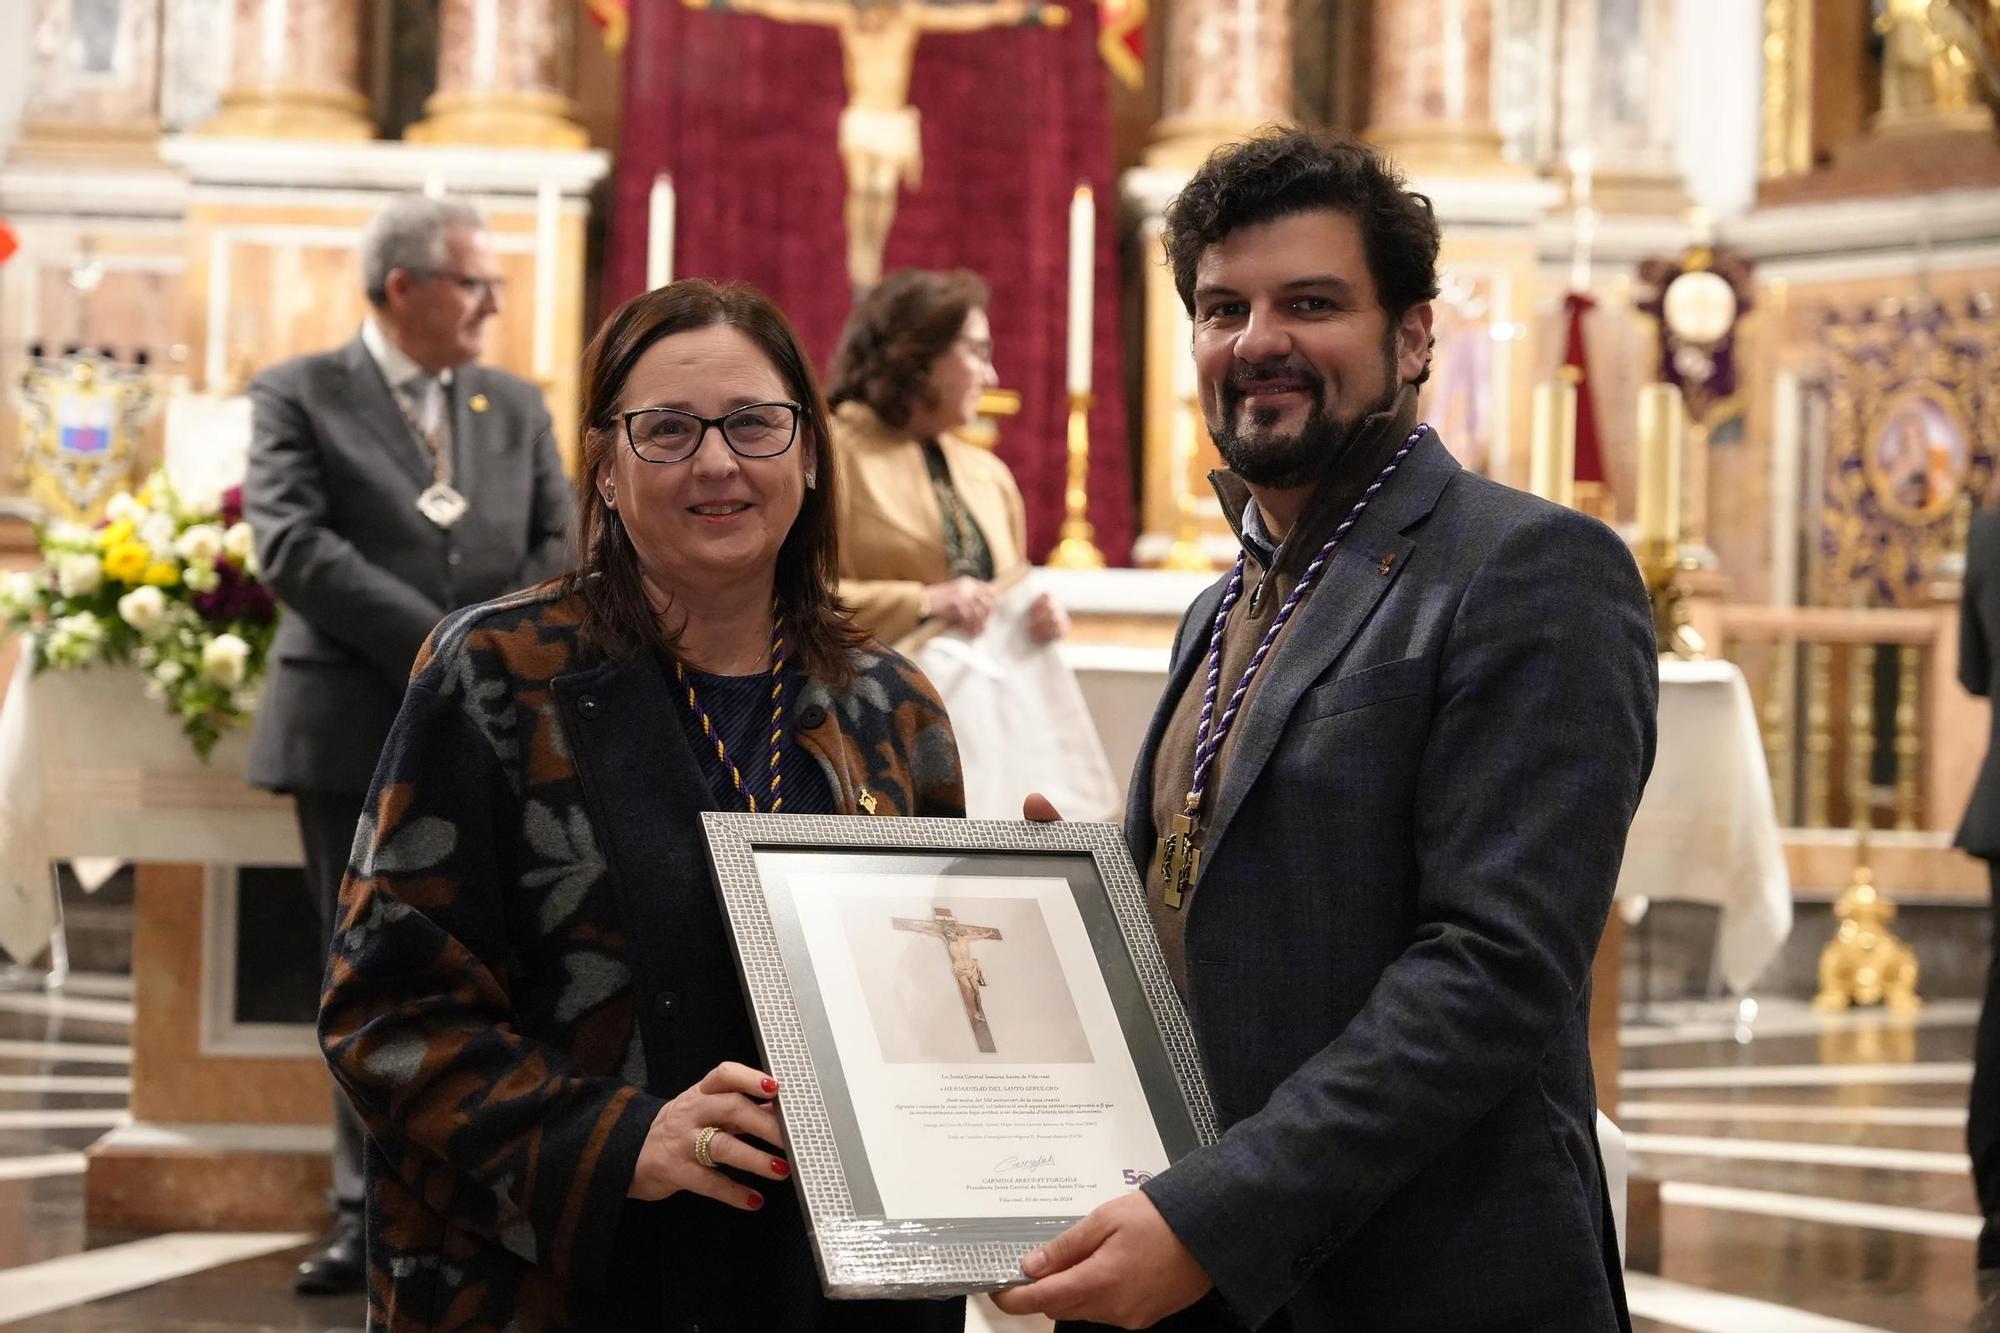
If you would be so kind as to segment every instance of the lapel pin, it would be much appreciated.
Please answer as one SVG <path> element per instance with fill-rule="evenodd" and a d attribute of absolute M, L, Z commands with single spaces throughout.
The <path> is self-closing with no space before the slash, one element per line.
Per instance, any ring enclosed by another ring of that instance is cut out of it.
<path fill-rule="evenodd" d="M 474 393 L 469 400 L 469 407 L 475 413 L 484 413 L 490 404 L 488 399 L 483 393 Z"/>
<path fill-rule="evenodd" d="M 1377 573 L 1386 577 L 1391 573 L 1397 559 L 1396 553 L 1392 552 L 1383 555 L 1377 565 Z"/>
<path fill-rule="evenodd" d="M 867 814 L 871 815 L 875 814 L 877 807 L 877 798 L 864 787 L 859 790 L 858 799 L 859 804 Z"/>

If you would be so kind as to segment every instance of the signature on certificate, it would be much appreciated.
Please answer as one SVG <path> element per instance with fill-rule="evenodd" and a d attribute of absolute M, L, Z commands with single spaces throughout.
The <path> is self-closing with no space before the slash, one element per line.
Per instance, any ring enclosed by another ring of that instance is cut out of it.
<path fill-rule="evenodd" d="M 992 1169 L 997 1172 L 1028 1173 L 1038 1172 L 1054 1164 L 1055 1156 L 1052 1152 L 1030 1157 L 1024 1157 L 1013 1155 L 1000 1159 Z"/>

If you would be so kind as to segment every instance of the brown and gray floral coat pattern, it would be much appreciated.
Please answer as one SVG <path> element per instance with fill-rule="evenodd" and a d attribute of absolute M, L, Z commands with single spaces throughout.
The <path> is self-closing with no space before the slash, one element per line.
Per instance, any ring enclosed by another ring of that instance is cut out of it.
<path fill-rule="evenodd" d="M 667 673 L 654 660 L 596 660 L 578 643 L 579 602 L 549 585 L 448 617 L 421 654 L 359 827 L 323 995 L 319 1034 L 331 1068 L 368 1124 L 370 1324 L 391 1330 L 609 1329 L 662 1319 L 746 1327 L 817 1299 L 801 1223 L 787 1188 L 757 1215 L 682 1196 L 652 1205 L 625 1200 L 638 1150 L 660 1106 L 725 1058 L 756 1064 L 756 1046 L 702 849 L 698 813 L 715 805 L 681 731 Z M 962 784 L 950 724 L 932 687 L 905 659 L 880 648 L 856 655 L 854 682 L 838 691 L 812 681 L 792 706 L 794 736 L 821 762 L 841 813 L 962 815 Z M 930 1327 L 924 1305 L 869 1327 Z"/>

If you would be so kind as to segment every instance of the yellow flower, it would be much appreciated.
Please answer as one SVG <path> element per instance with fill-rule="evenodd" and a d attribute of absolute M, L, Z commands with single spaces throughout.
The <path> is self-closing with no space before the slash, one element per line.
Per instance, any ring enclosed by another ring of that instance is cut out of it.
<path fill-rule="evenodd" d="M 104 553 L 103 562 L 105 575 L 112 579 L 131 584 L 139 583 L 153 562 L 151 550 L 145 543 L 127 539 L 112 546 Z"/>
<path fill-rule="evenodd" d="M 107 551 L 114 547 L 132 540 L 135 532 L 134 525 L 130 520 L 120 519 L 105 526 L 96 533 L 96 541 L 99 548 Z"/>
<path fill-rule="evenodd" d="M 146 566 L 142 574 L 142 582 L 149 585 L 162 586 L 172 586 L 180 581 L 181 575 L 179 566 L 173 562 L 153 561 Z"/>

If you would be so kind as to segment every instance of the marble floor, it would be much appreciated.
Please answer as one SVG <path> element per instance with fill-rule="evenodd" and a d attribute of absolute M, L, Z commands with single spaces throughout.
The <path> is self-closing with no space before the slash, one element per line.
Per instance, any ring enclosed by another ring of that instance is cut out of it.
<path fill-rule="evenodd" d="M 1967 1002 L 1936 1002 L 1911 1021 L 1874 1013 L 1823 1019 L 1796 1002 L 1766 1001 L 1756 1012 L 1715 1003 L 1655 1006 L 1652 1023 L 1627 1026 L 1621 1116 L 1637 1169 L 1663 1182 L 1662 1272 L 1629 1275 L 1630 1299 L 1639 1333 L 1940 1333 L 1967 1330 L 1974 1308 L 1973 1241 L 1979 1227 L 1964 1159 L 1963 1112 L 1976 1011 Z M 123 977 L 77 974 L 59 996 L 0 991 L 0 1328 L 42 1333 L 246 1333 L 255 1330 L 343 1333 L 363 1324 L 359 1300 L 293 1297 L 288 1278 L 310 1237 L 296 1235 L 180 1233 L 159 1236 L 89 1230 L 83 1222 L 83 1149 L 127 1114 L 131 988 Z"/>

